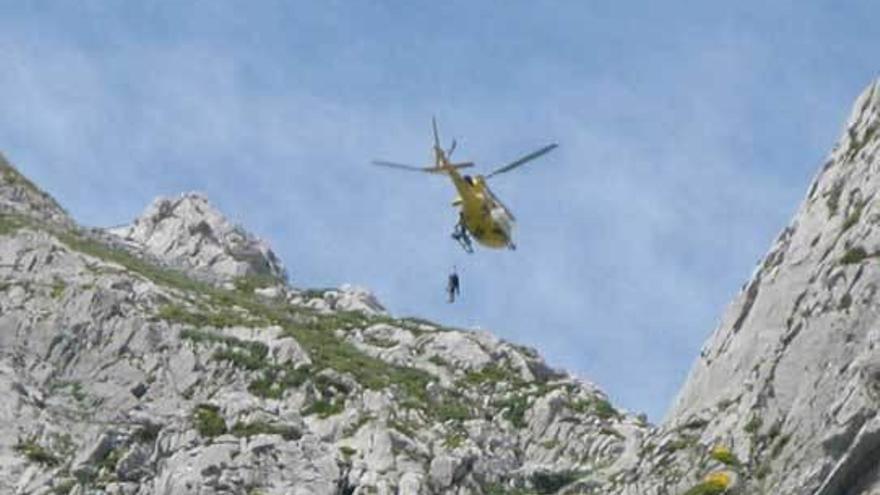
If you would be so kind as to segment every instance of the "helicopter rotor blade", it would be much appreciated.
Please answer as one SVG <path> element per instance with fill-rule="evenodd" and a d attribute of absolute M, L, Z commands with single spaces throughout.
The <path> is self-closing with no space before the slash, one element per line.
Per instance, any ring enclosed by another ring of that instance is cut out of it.
<path fill-rule="evenodd" d="M 460 170 L 460 169 L 469 168 L 474 166 L 474 162 L 465 162 L 449 164 L 445 167 L 433 167 L 429 166 L 425 167 L 420 167 L 392 162 L 384 161 L 372 161 L 371 163 L 374 165 L 390 168 L 398 169 L 406 171 L 430 173 L 433 174 L 441 174 L 448 173 L 449 169 Z"/>
<path fill-rule="evenodd" d="M 451 145 L 446 154 L 447 154 L 447 157 L 451 157 L 452 154 L 456 147 L 457 143 L 455 139 L 453 139 Z"/>
<path fill-rule="evenodd" d="M 516 168 L 549 152 L 556 148 L 559 144 L 553 143 L 522 157 L 511 163 L 495 170 L 485 176 L 486 179 L 507 172 Z"/>
<path fill-rule="evenodd" d="M 392 162 L 384 161 L 372 161 L 371 163 L 378 166 L 416 172 L 431 172 L 432 167 L 420 167 Z"/>
<path fill-rule="evenodd" d="M 434 141 L 434 145 L 435 149 L 440 149 L 439 135 L 435 116 L 432 116 L 432 124 Z"/>

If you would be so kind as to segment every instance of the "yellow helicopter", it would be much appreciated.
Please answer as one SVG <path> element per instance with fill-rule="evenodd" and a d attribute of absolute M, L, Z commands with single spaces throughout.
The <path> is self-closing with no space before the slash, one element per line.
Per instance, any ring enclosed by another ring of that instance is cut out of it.
<path fill-rule="evenodd" d="M 419 172 L 448 175 L 459 195 L 451 205 L 460 208 L 459 220 L 451 236 L 469 253 L 473 252 L 470 235 L 485 247 L 517 249 L 511 237 L 515 219 L 511 212 L 489 189 L 486 180 L 500 174 L 510 171 L 549 152 L 559 145 L 555 144 L 547 145 L 485 175 L 470 176 L 460 174 L 458 170 L 475 166 L 472 162 L 451 163 L 449 158 L 457 146 L 454 139 L 449 149 L 445 150 L 440 147 L 436 119 L 432 120 L 434 144 L 433 151 L 435 162 L 433 166 L 420 167 L 385 161 L 372 161 L 374 165 Z"/>

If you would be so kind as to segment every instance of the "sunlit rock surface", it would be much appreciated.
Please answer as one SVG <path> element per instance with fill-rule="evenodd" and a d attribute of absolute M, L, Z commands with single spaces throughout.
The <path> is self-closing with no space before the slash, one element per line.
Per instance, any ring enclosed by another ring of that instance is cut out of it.
<path fill-rule="evenodd" d="M 177 198 L 158 198 L 129 226 L 114 228 L 111 232 L 130 242 L 144 247 L 146 252 L 170 262 L 197 272 L 207 272 L 224 279 L 230 279 L 247 275 L 270 277 L 284 281 L 286 274 L 281 262 L 267 244 L 231 222 L 210 203 L 204 195 L 197 193 L 186 193 Z"/>

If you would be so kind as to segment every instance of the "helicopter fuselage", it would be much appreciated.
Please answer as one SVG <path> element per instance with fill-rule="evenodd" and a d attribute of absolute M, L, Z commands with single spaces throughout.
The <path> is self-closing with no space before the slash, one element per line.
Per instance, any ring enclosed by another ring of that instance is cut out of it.
<path fill-rule="evenodd" d="M 460 208 L 461 218 L 465 227 L 480 244 L 492 248 L 507 248 L 512 246 L 512 232 L 514 224 L 514 217 L 509 211 L 494 195 L 488 187 L 482 176 L 471 177 L 460 175 L 456 169 L 450 167 L 445 169 L 450 177 L 458 193 L 458 197 L 452 204 Z"/>

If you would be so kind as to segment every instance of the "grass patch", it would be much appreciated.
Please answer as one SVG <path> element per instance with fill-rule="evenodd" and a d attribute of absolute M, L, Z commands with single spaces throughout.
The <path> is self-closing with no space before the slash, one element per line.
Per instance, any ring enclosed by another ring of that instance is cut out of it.
<path fill-rule="evenodd" d="M 858 246 L 847 249 L 840 261 L 843 264 L 855 264 L 860 262 L 869 257 L 869 255 L 865 249 L 861 246 Z"/>
<path fill-rule="evenodd" d="M 249 384 L 248 389 L 250 393 L 263 398 L 280 399 L 283 395 L 284 391 L 290 388 L 295 388 L 300 386 L 306 382 L 310 376 L 310 371 L 308 367 L 304 367 L 296 369 L 289 366 L 274 366 L 263 370 L 262 376 L 254 380 Z"/>
<path fill-rule="evenodd" d="M 428 412 L 433 419 L 440 422 L 454 421 L 459 422 L 470 419 L 472 416 L 470 409 L 464 401 L 456 397 L 445 397 L 438 403 L 433 405 Z"/>
<path fill-rule="evenodd" d="M 98 464 L 99 469 L 103 469 L 109 473 L 115 473 L 117 465 L 123 454 L 122 449 L 120 448 L 112 448 L 106 455 Z"/>
<path fill-rule="evenodd" d="M 201 404 L 196 407 L 194 418 L 194 424 L 197 430 L 202 437 L 213 438 L 221 435 L 227 433 L 227 426 L 224 419 L 219 413 L 219 408 L 215 405 Z"/>
<path fill-rule="evenodd" d="M 303 410 L 301 415 L 306 416 L 315 414 L 324 419 L 340 413 L 344 410 L 345 400 L 340 400 L 332 401 L 321 399 L 314 402 Z"/>
<path fill-rule="evenodd" d="M 368 414 L 361 417 L 354 423 L 348 426 L 344 431 L 342 436 L 345 438 L 350 437 L 357 433 L 362 427 L 376 418 Z"/>
<path fill-rule="evenodd" d="M 53 393 L 58 390 L 68 389 L 68 392 L 72 398 L 82 405 L 87 399 L 87 395 L 83 388 L 82 382 L 76 381 L 62 381 L 53 382 L 50 386 L 50 391 Z"/>
<path fill-rule="evenodd" d="M 249 438 L 258 434 L 279 435 L 286 440 L 291 441 L 299 440 L 303 434 L 296 428 L 292 426 L 287 426 L 271 424 L 266 422 L 259 421 L 246 423 L 238 421 L 234 424 L 230 431 L 234 436 Z"/>
<path fill-rule="evenodd" d="M 56 300 L 61 298 L 65 289 L 67 285 L 64 280 L 56 278 L 53 282 L 51 286 L 51 292 L 50 294 L 51 298 Z"/>
<path fill-rule="evenodd" d="M 237 367 L 249 370 L 258 370 L 263 368 L 268 365 L 266 358 L 268 350 L 265 346 L 255 351 L 249 348 L 240 349 L 232 348 L 218 349 L 212 356 L 213 360 L 229 362 Z"/>
<path fill-rule="evenodd" d="M 560 472 L 537 472 L 533 474 L 530 479 L 532 485 L 537 494 L 551 494 L 556 493 L 564 487 L 570 484 L 582 476 L 584 474 L 574 471 L 564 471 Z"/>
<path fill-rule="evenodd" d="M 170 304 L 162 307 L 156 315 L 156 318 L 170 322 L 179 323 L 196 327 L 208 327 L 223 328 L 239 326 L 251 327 L 267 323 L 266 322 L 257 320 L 250 316 L 228 309 L 213 311 L 193 311 L 180 304 Z"/>
<path fill-rule="evenodd" d="M 599 399 L 594 400 L 594 411 L 596 415 L 603 419 L 609 419 L 615 417 L 619 417 L 620 413 L 612 406 L 608 400 L 603 399 L 599 398 Z"/>
<path fill-rule="evenodd" d="M 340 446 L 339 450 L 343 457 L 347 460 L 351 459 L 353 456 L 357 454 L 357 450 L 351 447 L 347 446 Z"/>
<path fill-rule="evenodd" d="M 521 383 L 521 378 L 512 370 L 504 366 L 500 366 L 494 363 L 490 363 L 477 371 L 471 371 L 467 373 L 463 379 L 465 383 L 476 386 L 488 383 L 494 384 L 504 382 L 510 383 L 514 385 Z"/>
<path fill-rule="evenodd" d="M 619 431 L 613 428 L 607 427 L 604 427 L 600 428 L 600 433 L 605 435 L 612 436 L 613 436 L 619 439 L 625 439 L 626 437 Z"/>
<path fill-rule="evenodd" d="M 830 218 L 836 215 L 838 210 L 843 189 L 843 181 L 839 180 L 833 184 L 830 191 L 826 195 L 826 205 L 829 211 L 829 218 Z"/>
<path fill-rule="evenodd" d="M 20 217 L 11 215 L 0 215 L 0 235 L 7 236 L 5 235 L 10 235 L 18 231 L 22 227 L 24 226 L 24 223 Z"/>
<path fill-rule="evenodd" d="M 447 434 L 444 440 L 443 444 L 445 448 L 452 450 L 457 448 L 461 446 L 464 442 L 467 437 L 465 433 L 458 431 L 452 431 Z"/>
<path fill-rule="evenodd" d="M 249 295 L 254 293 L 255 290 L 271 287 L 283 282 L 273 276 L 264 274 L 249 274 L 244 276 L 238 277 L 233 282 L 236 289 Z"/>
<path fill-rule="evenodd" d="M 503 410 L 502 416 L 509 421 L 516 429 L 524 428 L 527 424 L 525 420 L 525 414 L 529 406 L 529 398 L 525 395 L 519 395 L 496 403 L 496 406 Z"/>
<path fill-rule="evenodd" d="M 761 427 L 763 423 L 762 419 L 757 415 L 753 415 L 748 422 L 744 425 L 743 430 L 747 433 L 754 435 Z"/>
<path fill-rule="evenodd" d="M 13 447 L 15 451 L 22 455 L 31 462 L 41 464 L 48 467 L 52 467 L 56 466 L 60 463 L 60 459 L 49 451 L 49 450 L 38 443 L 35 438 L 30 438 L 25 440 L 19 439 L 17 444 Z"/>
<path fill-rule="evenodd" d="M 559 440 L 554 439 L 552 440 L 546 441 L 541 443 L 541 447 L 547 450 L 551 450 L 557 448 L 560 444 Z"/>
<path fill-rule="evenodd" d="M 409 329 L 412 330 L 412 327 L 427 326 L 438 330 L 441 326 L 431 321 L 421 318 L 409 316 L 403 318 L 398 322 L 404 325 Z"/>
<path fill-rule="evenodd" d="M 681 436 L 671 441 L 665 445 L 663 449 L 667 452 L 672 453 L 692 447 L 697 444 L 698 437 L 694 436 L 684 435 L 686 436 Z"/>
<path fill-rule="evenodd" d="M 494 483 L 483 487 L 483 490 L 486 495 L 534 495 L 533 491 L 528 490 L 521 488 L 511 488 L 499 483 Z"/>
<path fill-rule="evenodd" d="M 862 215 L 864 209 L 868 201 L 858 201 L 853 204 L 851 209 L 849 213 L 844 220 L 842 228 L 842 232 L 846 231 L 850 228 L 854 226 L 859 222 Z"/>
<path fill-rule="evenodd" d="M 438 366 L 443 367 L 449 367 L 449 363 L 438 355 L 433 355 L 427 360 L 430 362 Z"/>
<path fill-rule="evenodd" d="M 619 417 L 620 413 L 614 408 L 608 400 L 600 397 L 595 397 L 588 399 L 580 399 L 571 403 L 569 406 L 573 411 L 584 414 L 585 413 L 593 413 L 601 419 L 609 419 Z"/>
<path fill-rule="evenodd" d="M 180 332 L 180 338 L 199 344 L 209 344 L 220 345 L 224 346 L 213 353 L 212 360 L 231 362 L 234 366 L 252 371 L 266 368 L 271 366 L 267 358 L 268 354 L 268 347 L 261 342 L 246 341 L 233 337 L 223 335 L 208 331 L 191 329 L 186 329 Z"/>
<path fill-rule="evenodd" d="M 415 438 L 417 430 L 419 429 L 419 425 L 413 421 L 396 419 L 393 419 L 388 421 L 388 426 L 396 430 L 406 436 L 410 438 Z"/>

